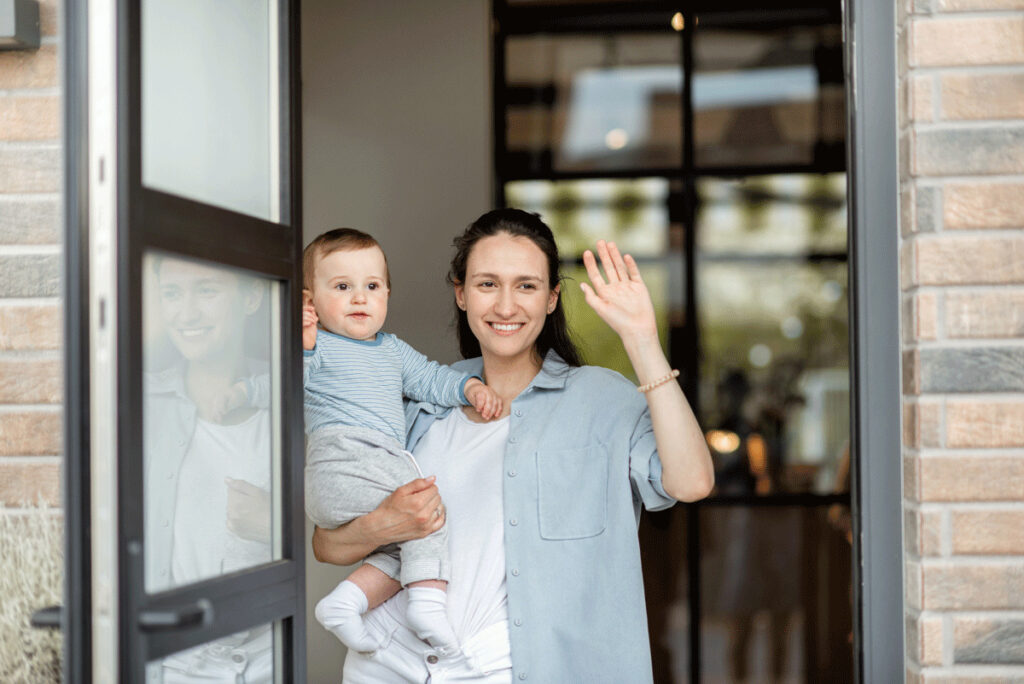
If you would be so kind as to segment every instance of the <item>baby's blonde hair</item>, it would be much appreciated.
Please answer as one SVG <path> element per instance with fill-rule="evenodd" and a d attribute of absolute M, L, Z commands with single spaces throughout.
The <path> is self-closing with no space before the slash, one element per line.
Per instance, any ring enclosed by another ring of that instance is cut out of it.
<path fill-rule="evenodd" d="M 315 269 L 318 261 L 333 252 L 346 250 L 353 251 L 375 247 L 381 250 L 385 263 L 385 276 L 386 286 L 391 289 L 390 275 L 387 263 L 387 257 L 378 241 L 368 234 L 355 229 L 342 227 L 327 231 L 316 237 L 303 251 L 303 285 L 305 289 L 312 291 Z"/>

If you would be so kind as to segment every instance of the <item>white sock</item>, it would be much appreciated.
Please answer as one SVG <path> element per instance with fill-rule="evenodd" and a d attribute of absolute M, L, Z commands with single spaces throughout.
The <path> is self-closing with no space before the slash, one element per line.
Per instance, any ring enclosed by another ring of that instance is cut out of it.
<path fill-rule="evenodd" d="M 368 600 L 362 590 L 353 582 L 345 579 L 334 590 L 318 602 L 315 609 L 316 619 L 350 649 L 361 652 L 371 652 L 376 650 L 382 645 L 368 633 L 362 615 L 368 608 Z"/>
<path fill-rule="evenodd" d="M 458 650 L 458 641 L 447 616 L 447 595 L 445 591 L 430 587 L 408 587 L 408 597 L 407 618 L 415 633 L 435 648 Z"/>

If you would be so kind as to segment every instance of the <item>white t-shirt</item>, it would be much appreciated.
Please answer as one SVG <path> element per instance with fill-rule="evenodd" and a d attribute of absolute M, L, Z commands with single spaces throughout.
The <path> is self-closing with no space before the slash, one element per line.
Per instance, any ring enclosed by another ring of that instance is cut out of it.
<path fill-rule="evenodd" d="M 243 480 L 269 491 L 271 461 L 269 411 L 262 410 L 237 425 L 215 424 L 198 418 L 190 446 L 181 464 L 174 518 L 172 569 L 173 585 L 179 585 L 194 582 L 271 561 L 270 544 L 240 538 L 227 529 L 227 478 Z M 269 520 L 271 513 L 269 507 L 265 514 Z"/>
<path fill-rule="evenodd" d="M 434 423 L 417 445 L 415 457 L 424 475 L 434 475 L 446 508 L 451 562 L 451 581 L 448 588 L 448 615 L 459 642 L 482 663 L 496 664 L 509 658 L 502 489 L 503 461 L 510 425 L 509 417 L 486 423 L 474 423 L 459 409 L 454 409 L 447 417 Z M 403 592 L 381 607 L 398 623 L 405 625 Z M 485 643 L 473 638 L 483 634 L 487 628 Z"/>

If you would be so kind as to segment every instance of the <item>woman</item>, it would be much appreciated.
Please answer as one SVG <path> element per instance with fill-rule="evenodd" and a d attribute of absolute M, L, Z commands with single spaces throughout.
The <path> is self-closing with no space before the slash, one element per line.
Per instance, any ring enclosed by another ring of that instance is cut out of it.
<path fill-rule="evenodd" d="M 436 474 L 447 508 L 453 564 L 449 613 L 466 657 L 447 660 L 416 640 L 402 623 L 402 593 L 367 615 L 367 623 L 392 642 L 373 654 L 348 653 L 345 682 L 450 681 L 499 682 L 644 682 L 652 679 L 636 527 L 641 504 L 653 511 L 706 496 L 713 484 L 713 470 L 703 436 L 659 344 L 653 307 L 634 260 L 600 240 L 597 247 L 604 278 L 590 250 L 583 257 L 591 284 L 581 284 L 587 301 L 621 338 L 641 384 L 642 393 L 618 373 L 582 365 L 569 336 L 560 299 L 557 250 L 550 229 L 535 215 L 510 208 L 483 214 L 458 240 L 449 278 L 454 286 L 462 360 L 455 367 L 482 375 L 504 400 L 504 416 L 486 424 L 473 412 L 444 412 L 420 403 L 408 406 L 409 444 L 425 472 Z M 313 548 L 319 560 L 342 564 L 354 563 L 381 544 L 428 533 L 445 521 L 439 494 L 428 478 L 401 487 L 375 511 L 334 531 L 316 530 Z"/>
<path fill-rule="evenodd" d="M 257 280 L 221 267 L 174 257 L 160 257 L 147 261 L 146 299 L 160 315 L 147 321 L 146 371 L 144 381 L 145 584 L 150 593 L 172 589 L 271 561 L 271 418 L 268 409 L 229 402 L 233 387 L 241 381 L 266 373 L 267 345 L 259 343 L 269 335 L 270 319 L 264 300 L 264 285 Z M 272 633 L 265 626 L 238 633 L 167 657 L 147 666 L 147 681 L 168 684 L 207 682 L 271 682 L 273 675 Z"/>

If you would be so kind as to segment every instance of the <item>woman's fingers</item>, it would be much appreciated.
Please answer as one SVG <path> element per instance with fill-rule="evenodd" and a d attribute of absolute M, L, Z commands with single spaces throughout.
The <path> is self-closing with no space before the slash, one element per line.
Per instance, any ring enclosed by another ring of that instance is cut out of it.
<path fill-rule="evenodd" d="M 635 260 L 631 255 L 627 254 L 624 258 L 628 276 L 630 280 L 643 283 L 643 280 L 637 264 Z"/>
<path fill-rule="evenodd" d="M 625 273 L 619 273 L 612 255 L 612 251 L 609 244 L 603 240 L 599 240 L 597 243 L 598 254 L 601 260 L 601 264 L 606 275 L 609 285 L 624 279 Z"/>
<path fill-rule="evenodd" d="M 630 279 L 627 266 L 620 251 L 615 242 L 609 242 L 607 245 L 612 262 L 618 275 L 619 279 L 624 281 Z"/>
<path fill-rule="evenodd" d="M 591 250 L 586 250 L 583 255 L 583 259 L 586 270 L 594 291 L 600 293 L 606 285 L 598 268 L 594 254 Z"/>

